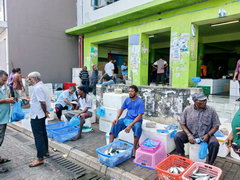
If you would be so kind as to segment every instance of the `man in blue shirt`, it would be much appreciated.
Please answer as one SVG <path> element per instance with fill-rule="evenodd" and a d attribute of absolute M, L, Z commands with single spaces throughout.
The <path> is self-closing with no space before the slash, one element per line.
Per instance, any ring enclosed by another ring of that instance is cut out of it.
<path fill-rule="evenodd" d="M 15 98 L 8 98 L 8 95 L 2 90 L 2 86 L 7 83 L 8 78 L 8 74 L 4 71 L 0 70 L 0 147 L 3 142 L 7 125 L 8 121 L 9 123 L 10 115 L 10 103 L 12 103 L 16 102 Z M 0 158 L 0 164 L 10 161 L 10 160 L 2 158 Z M 8 171 L 8 169 L 1 167 L 0 168 L 0 173 L 3 173 Z"/>
<path fill-rule="evenodd" d="M 123 104 L 119 112 L 116 120 L 114 120 L 112 126 L 110 134 L 110 142 L 113 142 L 114 138 L 116 138 L 118 135 L 120 131 L 125 130 L 126 133 L 129 133 L 131 129 L 133 130 L 134 134 L 134 147 L 132 156 L 134 157 L 138 146 L 140 135 L 141 137 L 142 131 L 142 126 L 141 128 L 142 122 L 142 117 L 144 113 L 144 102 L 138 95 L 137 97 L 138 90 L 137 86 L 133 85 L 129 87 L 129 98 L 126 99 Z M 119 119 L 126 108 L 128 110 L 127 114 L 124 119 Z"/>
<path fill-rule="evenodd" d="M 75 93 L 76 89 L 76 87 L 75 86 L 71 86 L 68 90 L 63 91 L 58 98 L 55 106 L 56 114 L 59 120 L 61 120 L 62 110 L 67 110 L 69 105 L 69 108 L 70 106 L 73 111 L 74 107 L 71 103 L 72 102 L 70 101 L 77 100 L 77 97 Z"/>

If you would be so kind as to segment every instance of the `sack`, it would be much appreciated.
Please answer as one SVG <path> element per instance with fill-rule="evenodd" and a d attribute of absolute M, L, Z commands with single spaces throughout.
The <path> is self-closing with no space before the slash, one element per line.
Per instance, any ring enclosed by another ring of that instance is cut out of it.
<path fill-rule="evenodd" d="M 10 122 L 16 122 L 24 119 L 25 117 L 25 115 L 22 110 L 21 105 L 21 101 L 20 100 L 16 102 L 15 102 L 13 106 L 11 119 Z"/>
<path fill-rule="evenodd" d="M 201 159 L 205 159 L 207 155 L 208 147 L 208 143 L 204 142 L 202 142 L 200 143 L 199 158 Z"/>

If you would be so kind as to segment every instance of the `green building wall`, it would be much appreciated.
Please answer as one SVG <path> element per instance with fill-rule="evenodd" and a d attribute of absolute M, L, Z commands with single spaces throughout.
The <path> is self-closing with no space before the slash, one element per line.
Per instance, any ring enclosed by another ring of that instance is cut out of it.
<path fill-rule="evenodd" d="M 198 27 L 201 25 L 215 23 L 235 19 L 240 17 L 240 0 L 210 0 L 190 6 L 166 12 L 156 15 L 123 24 L 89 33 L 84 34 L 84 65 L 88 66 L 89 69 L 92 64 L 98 64 L 98 44 L 102 43 L 126 38 L 130 39 L 133 35 L 138 35 L 139 39 L 139 44 L 133 46 L 129 40 L 129 73 L 129 78 L 132 79 L 133 83 L 137 85 L 147 85 L 148 81 L 149 42 L 148 35 L 154 33 L 169 31 L 171 31 L 170 58 L 170 74 L 172 87 L 188 87 L 192 85 L 191 79 L 199 74 L 198 68 L 202 64 L 198 60 L 198 46 L 199 42 L 198 31 Z M 218 13 L 221 8 L 225 9 L 227 13 L 227 17 L 220 19 Z"/>

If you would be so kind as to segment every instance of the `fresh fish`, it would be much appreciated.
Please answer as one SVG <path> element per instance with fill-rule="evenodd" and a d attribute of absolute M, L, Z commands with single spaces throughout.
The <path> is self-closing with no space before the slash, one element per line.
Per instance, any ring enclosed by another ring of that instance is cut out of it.
<path fill-rule="evenodd" d="M 197 169 L 193 171 L 192 175 L 190 175 L 190 179 L 193 180 L 214 180 L 215 178 L 216 177 L 212 177 L 208 174 L 205 173 L 201 173 L 197 170 L 199 169 Z"/>
<path fill-rule="evenodd" d="M 184 168 L 182 167 L 172 166 L 174 167 L 169 168 L 167 171 L 174 174 L 181 174 L 184 170 Z"/>

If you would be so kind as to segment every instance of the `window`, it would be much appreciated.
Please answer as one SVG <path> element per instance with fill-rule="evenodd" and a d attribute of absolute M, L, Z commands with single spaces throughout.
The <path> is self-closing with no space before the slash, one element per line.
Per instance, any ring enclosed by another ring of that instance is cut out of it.
<path fill-rule="evenodd" d="M 120 1 L 118 0 L 91 0 L 91 6 L 95 9 L 97 9 L 105 6 L 113 3 L 117 1 Z"/>
<path fill-rule="evenodd" d="M 4 10 L 4 0 L 0 0 L 0 21 L 4 21 L 5 20 L 4 13 L 5 13 Z"/>

